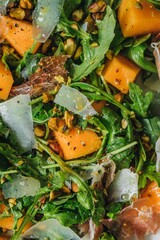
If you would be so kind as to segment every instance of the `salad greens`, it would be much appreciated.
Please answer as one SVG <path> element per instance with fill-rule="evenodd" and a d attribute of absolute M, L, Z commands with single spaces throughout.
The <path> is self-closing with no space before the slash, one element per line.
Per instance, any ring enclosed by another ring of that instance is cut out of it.
<path fill-rule="evenodd" d="M 141 239 L 155 232 L 160 228 L 157 223 L 157 229 L 143 229 L 141 222 L 140 214 L 144 215 L 145 221 L 153 221 L 152 217 L 148 220 L 148 211 L 159 219 L 159 215 L 151 204 L 158 205 L 160 189 L 160 173 L 157 169 L 159 148 L 157 143 L 160 136 L 160 128 L 159 97 L 159 89 L 154 91 L 146 87 L 145 83 L 148 78 L 155 78 L 159 81 L 157 72 L 158 68 L 151 45 L 154 41 L 160 41 L 159 34 L 148 33 L 142 36 L 124 37 L 118 19 L 118 11 L 121 1 L 117 0 L 75 0 L 47 1 L 39 1 L 27 0 L 27 5 L 23 8 L 25 1 L 21 0 L 14 1 L 1 1 L 0 6 L 0 14 L 10 16 L 10 11 L 19 8 L 26 12 L 25 19 L 14 18 L 33 24 L 34 32 L 33 36 L 36 40 L 33 46 L 21 57 L 6 40 L 2 41 L 0 48 L 1 61 L 7 69 L 11 70 L 14 82 L 7 100 L 1 99 L 0 107 L 0 232 L 0 236 L 10 236 L 10 240 L 43 239 L 54 240 L 65 239 L 102 240 L 130 240 L 134 237 Z M 128 92 L 122 92 L 104 78 L 104 70 L 110 60 L 120 55 L 140 68 L 140 74 L 134 81 L 128 82 Z M 148 196 L 142 197 L 150 183 L 155 184 Z M 7 218 L 12 219 L 14 223 L 9 226 L 1 225 Z M 151 3 L 155 8 L 159 10 L 159 1 L 144 0 Z M 136 216 L 137 224 L 133 223 L 134 219 L 129 215 L 133 212 L 139 211 Z M 41 42 L 39 49 L 34 52 L 37 41 Z M 140 207 L 142 202 L 146 212 Z"/>

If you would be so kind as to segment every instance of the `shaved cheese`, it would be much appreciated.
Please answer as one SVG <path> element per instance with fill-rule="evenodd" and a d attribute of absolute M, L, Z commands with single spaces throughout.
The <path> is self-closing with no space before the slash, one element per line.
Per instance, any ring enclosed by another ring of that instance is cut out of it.
<path fill-rule="evenodd" d="M 154 55 L 157 68 L 159 77 L 160 80 L 160 42 L 154 42 L 156 43 L 152 43 L 151 45 L 154 49 L 153 53 Z"/>
<path fill-rule="evenodd" d="M 75 240 L 79 240 L 82 238 L 79 238 L 77 234 L 76 234 L 68 227 L 66 227 L 60 224 L 58 220 L 54 219 L 49 219 L 38 223 L 25 232 L 22 237 L 25 238 L 37 238 L 42 240 L 49 239 L 62 239 L 69 240 L 73 239 Z"/>
<path fill-rule="evenodd" d="M 160 172 L 160 136 L 157 141 L 155 146 L 155 150 L 157 155 L 156 164 L 156 171 L 159 172 Z"/>
<path fill-rule="evenodd" d="M 63 7 L 64 1 L 65 0 L 48 0 L 46 4 L 46 0 L 38 0 L 37 3 L 36 7 L 33 13 L 33 26 L 34 30 L 33 33 L 33 37 L 36 41 L 41 42 L 45 42 L 48 38 L 52 32 L 59 21 L 59 18 Z"/>
<path fill-rule="evenodd" d="M 11 99 L 0 104 L 0 114 L 3 120 L 8 126 L 16 136 L 17 139 L 20 145 L 24 151 L 28 151 L 35 147 L 35 138 L 33 129 L 32 110 L 30 105 L 29 104 L 30 100 L 30 96 L 28 94 L 26 95 L 19 95 Z"/>
<path fill-rule="evenodd" d="M 35 196 L 40 187 L 40 183 L 38 180 L 31 177 L 27 177 L 20 175 L 15 175 L 12 180 L 12 181 L 5 182 L 2 186 L 2 191 L 4 195 L 5 199 L 12 198 L 17 198 L 15 199 L 21 198 L 25 196 Z"/>
<path fill-rule="evenodd" d="M 160 238 L 160 231 L 159 231 L 155 234 L 150 234 L 146 236 L 145 235 L 145 240 L 159 240 Z"/>
<path fill-rule="evenodd" d="M 109 199 L 113 201 L 120 202 L 125 202 L 130 200 L 133 198 L 138 198 L 138 174 L 136 173 L 131 172 L 131 170 L 129 169 L 123 169 L 119 171 L 118 171 L 114 179 L 109 188 Z"/>
<path fill-rule="evenodd" d="M 7 4 L 9 3 L 9 0 L 2 0 L 0 3 L 0 14 L 4 14 L 6 11 Z"/>
<path fill-rule="evenodd" d="M 55 98 L 54 101 L 57 104 L 64 107 L 70 111 L 81 116 L 85 118 L 88 116 L 91 116 L 97 114 L 97 113 L 91 105 L 91 104 L 85 95 L 80 92 L 76 89 L 72 88 L 68 86 L 63 85 L 60 89 Z"/>

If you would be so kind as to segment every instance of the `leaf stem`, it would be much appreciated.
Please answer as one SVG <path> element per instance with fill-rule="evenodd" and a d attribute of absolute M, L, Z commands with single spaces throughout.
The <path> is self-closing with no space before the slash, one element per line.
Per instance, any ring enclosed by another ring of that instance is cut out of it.
<path fill-rule="evenodd" d="M 29 104 L 32 105 L 36 104 L 42 101 L 43 101 L 43 96 L 41 96 L 36 98 L 32 100 L 31 100 Z M 56 94 L 58 90 L 55 90 L 55 89 L 51 91 L 50 90 L 48 94 L 51 95 L 55 95 Z"/>
<path fill-rule="evenodd" d="M 38 201 L 41 196 L 39 195 L 37 195 L 34 200 L 34 201 L 27 211 L 25 216 L 20 226 L 13 236 L 12 235 L 11 240 L 15 240 L 19 239 L 20 236 L 23 230 L 27 223 L 31 221 L 31 220 L 36 214 L 39 208 L 36 205 L 38 205 Z M 36 206 L 36 208 L 34 207 Z"/>
<path fill-rule="evenodd" d="M 18 171 L 16 170 L 9 170 L 7 171 L 0 171 L 0 175 L 13 174 L 18 173 Z"/>
<path fill-rule="evenodd" d="M 79 174 L 78 174 L 68 166 L 67 165 L 60 157 L 53 152 L 50 148 L 43 144 L 41 142 L 38 138 L 37 140 L 37 144 L 39 144 L 40 148 L 44 150 L 47 154 L 48 153 L 51 158 L 57 163 L 58 163 L 59 167 L 65 172 L 69 173 L 70 176 L 73 181 L 78 184 L 79 187 L 81 192 L 83 192 L 83 191 L 88 193 L 89 199 L 83 204 L 85 204 L 87 209 L 90 209 L 93 213 L 94 209 L 94 201 L 92 192 L 90 188 L 86 183 L 80 176 Z"/>
<path fill-rule="evenodd" d="M 124 151 L 138 144 L 138 142 L 136 141 L 133 142 L 121 148 L 106 154 L 102 159 L 106 158 L 107 157 L 111 157 Z"/>

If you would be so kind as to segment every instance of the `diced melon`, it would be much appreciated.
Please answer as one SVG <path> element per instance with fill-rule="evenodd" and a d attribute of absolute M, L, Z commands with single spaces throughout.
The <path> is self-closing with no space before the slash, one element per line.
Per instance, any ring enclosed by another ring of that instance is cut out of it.
<path fill-rule="evenodd" d="M 11 73 L 9 69 L 6 68 L 6 67 L 0 59 L 0 100 L 5 100 L 7 99 L 11 89 L 12 85 L 14 81 Z"/>
<path fill-rule="evenodd" d="M 125 37 L 130 37 L 140 35 L 144 35 L 150 33 L 156 33 L 160 32 L 160 10 L 156 9 L 153 4 L 146 0 L 136 1 L 138 0 L 122 0 L 118 10 L 118 17 L 122 32 Z"/>
<path fill-rule="evenodd" d="M 14 216 L 12 215 L 8 217 L 4 217 L 0 218 L 0 228 L 8 229 L 9 230 L 13 230 L 14 224 Z M 0 207 L 0 214 L 4 212 L 5 210 L 6 212 L 6 206 L 3 204 L 1 204 Z M 30 222 L 28 223 L 27 223 L 23 230 L 23 232 L 29 229 L 32 225 L 32 223 Z M 23 217 L 19 219 L 18 222 L 18 227 L 20 226 L 23 220 Z"/>
<path fill-rule="evenodd" d="M 55 137 L 61 148 L 63 152 L 64 158 L 65 160 L 69 160 L 85 156 L 99 150 L 99 149 L 101 145 L 101 140 L 98 135 L 94 132 L 90 130 L 87 130 L 81 131 L 75 128 L 70 130 L 69 134 L 64 134 L 60 132 L 56 131 L 54 133 Z"/>
<path fill-rule="evenodd" d="M 140 71 L 140 68 L 132 62 L 125 57 L 120 55 L 118 55 L 114 57 L 113 58 L 111 61 L 107 61 L 107 62 L 104 68 L 103 73 L 104 80 L 112 85 L 123 93 L 125 94 L 128 92 L 129 88 L 129 83 L 134 82 L 137 76 Z"/>
<path fill-rule="evenodd" d="M 34 42 L 33 38 L 32 37 L 32 33 L 33 29 L 32 24 L 29 23 L 25 21 L 21 21 L 7 16 L 1 16 L 0 19 L 0 26 L 1 30 L 2 38 L 6 39 L 9 43 L 19 54 L 19 55 L 24 56 L 24 55 L 32 46 Z M 37 43 L 36 47 L 35 47 L 34 51 L 35 53 L 38 49 L 40 45 L 40 43 Z"/>

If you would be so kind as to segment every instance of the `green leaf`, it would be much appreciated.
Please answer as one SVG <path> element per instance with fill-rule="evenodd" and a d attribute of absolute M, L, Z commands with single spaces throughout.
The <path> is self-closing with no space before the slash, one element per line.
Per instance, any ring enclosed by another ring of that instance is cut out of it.
<path fill-rule="evenodd" d="M 99 191 L 95 192 L 95 197 L 97 201 L 96 202 L 95 210 L 94 214 L 92 218 L 94 223 L 97 225 L 101 224 L 100 223 L 100 220 L 104 219 L 105 215 L 105 197 L 102 190 L 100 193 L 100 191 L 98 192 Z"/>
<path fill-rule="evenodd" d="M 100 236 L 99 240 L 115 240 L 115 238 L 109 233 L 103 233 L 101 237 Z"/>
<path fill-rule="evenodd" d="M 83 62 L 79 65 L 73 65 L 73 81 L 78 81 L 91 73 L 99 64 L 103 59 L 105 55 L 105 54 L 108 50 L 111 43 L 114 37 L 115 21 L 114 15 L 112 10 L 108 5 L 107 9 L 107 13 L 102 21 L 97 21 L 98 33 L 98 42 L 99 46 L 95 48 L 90 46 L 90 39 L 86 39 L 82 40 L 83 52 L 84 56 L 83 58 Z"/>
<path fill-rule="evenodd" d="M 126 203 L 122 202 L 112 202 L 114 203 L 110 203 L 109 206 L 108 204 L 106 208 L 107 214 L 106 213 L 107 217 L 108 217 L 112 219 L 116 219 L 118 215 L 121 211 Z"/>
<path fill-rule="evenodd" d="M 130 164 L 133 158 L 134 158 L 133 147 L 125 150 L 112 156 L 112 159 L 116 164 L 117 171 L 118 169 L 129 168 L 130 166 Z M 113 139 L 111 143 L 107 145 L 107 154 L 109 154 L 109 153 L 122 148 L 123 147 L 127 146 L 128 142 L 128 140 L 124 137 L 117 137 L 113 136 Z"/>
<path fill-rule="evenodd" d="M 44 207 L 42 211 L 42 215 L 43 213 L 45 219 L 54 218 L 58 219 L 61 223 L 62 224 L 66 226 L 72 226 L 72 225 L 85 222 L 89 217 L 90 215 L 90 211 L 85 209 L 81 204 L 77 202 L 76 198 L 72 196 L 67 198 L 66 196 L 59 198 L 51 203 L 52 202 L 47 203 Z M 63 200 L 64 197 L 64 202 Z"/>
<path fill-rule="evenodd" d="M 122 118 L 115 110 L 110 108 L 111 107 L 106 107 L 102 109 L 102 122 L 106 127 L 112 135 L 112 136 L 116 134 L 118 134 L 122 132 L 122 125 L 121 127 Z"/>
<path fill-rule="evenodd" d="M 143 119 L 142 123 L 143 123 L 144 128 L 144 132 L 149 136 L 154 146 L 155 146 L 155 144 L 160 135 L 160 117 L 152 117 L 154 118 L 147 119 Z"/>
<path fill-rule="evenodd" d="M 150 72 L 155 73 L 157 73 L 157 69 L 155 64 L 145 58 L 144 54 L 145 50 L 149 47 L 148 46 L 146 43 L 142 43 L 138 45 L 133 45 L 126 50 L 126 54 L 128 58 L 129 58 L 135 63 L 143 69 Z"/>
<path fill-rule="evenodd" d="M 25 79 L 29 78 L 29 76 L 35 72 L 38 67 L 38 63 L 43 56 L 42 54 L 36 53 L 38 54 L 33 54 L 28 51 L 20 62 L 18 66 L 17 67 L 16 72 L 18 75 L 19 76 L 23 77 Z"/>
<path fill-rule="evenodd" d="M 142 174 L 139 175 L 139 181 L 138 186 L 139 184 L 139 189 L 144 188 L 146 186 L 147 182 L 148 179 L 152 181 L 156 181 L 159 186 L 160 186 L 160 172 L 156 172 L 156 167 L 155 162 L 151 161 L 148 161 L 142 170 Z"/>
<path fill-rule="evenodd" d="M 143 166 L 147 159 L 146 154 L 146 153 L 142 144 L 141 140 L 139 138 L 139 143 L 138 147 L 139 145 L 138 154 L 139 155 L 138 162 L 136 168 L 136 172 L 138 173 L 142 170 Z"/>
<path fill-rule="evenodd" d="M 139 86 L 134 83 L 130 83 L 129 88 L 129 96 L 133 103 L 131 104 L 129 104 L 131 108 L 138 116 L 142 118 L 146 118 L 148 114 L 148 110 L 149 106 L 151 103 L 153 96 L 152 92 L 147 92 L 145 95 L 143 92 L 140 88 Z"/>

